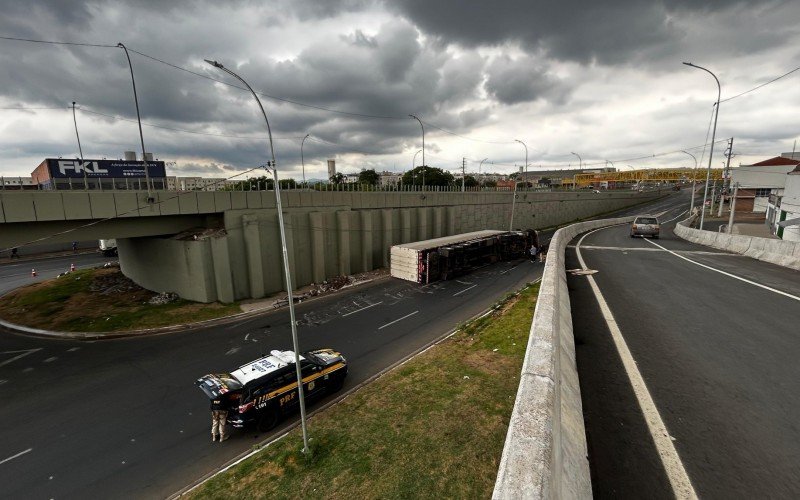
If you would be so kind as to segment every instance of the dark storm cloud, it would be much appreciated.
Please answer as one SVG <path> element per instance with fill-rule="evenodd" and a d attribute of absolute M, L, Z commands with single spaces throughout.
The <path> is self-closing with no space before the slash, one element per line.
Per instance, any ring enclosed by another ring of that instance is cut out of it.
<path fill-rule="evenodd" d="M 547 99 L 558 103 L 562 103 L 569 91 L 569 83 L 548 74 L 546 69 L 533 59 L 526 57 L 515 59 L 506 56 L 502 56 L 495 59 L 487 69 L 488 78 L 485 85 L 487 92 L 501 102 L 507 104 L 513 104 L 540 99 Z"/>
<path fill-rule="evenodd" d="M 385 4 L 399 11 L 425 32 L 470 47 L 516 42 L 533 51 L 544 50 L 550 57 L 586 63 L 595 60 L 601 63 L 617 63 L 663 51 L 664 46 L 685 36 L 671 21 L 672 14 L 711 16 L 722 11 L 740 8 L 743 17 L 755 19 L 755 6 L 788 5 L 790 1 L 754 0 L 735 2 L 692 0 L 666 1 L 615 0 L 603 1 L 582 0 L 560 1 L 501 0 L 490 2 L 479 0 L 438 1 L 412 0 L 394 0 Z"/>

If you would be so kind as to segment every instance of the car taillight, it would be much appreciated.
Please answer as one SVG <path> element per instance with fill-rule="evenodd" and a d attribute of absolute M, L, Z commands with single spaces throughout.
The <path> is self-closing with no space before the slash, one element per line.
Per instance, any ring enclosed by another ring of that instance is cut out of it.
<path fill-rule="evenodd" d="M 254 404 L 255 403 L 251 401 L 238 407 L 238 412 L 240 413 L 244 413 L 248 411 L 253 408 Z"/>
<path fill-rule="evenodd" d="M 638 226 L 635 224 L 633 224 L 632 229 L 634 229 L 634 230 L 638 229 Z"/>

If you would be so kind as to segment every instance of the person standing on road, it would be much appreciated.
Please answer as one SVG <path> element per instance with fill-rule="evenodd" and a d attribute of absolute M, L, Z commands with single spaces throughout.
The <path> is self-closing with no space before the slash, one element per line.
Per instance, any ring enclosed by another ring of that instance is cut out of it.
<path fill-rule="evenodd" d="M 17 247 L 13 247 L 11 250 L 10 260 L 11 259 L 15 258 L 19 259 L 20 257 L 18 253 L 18 249 Z"/>
<path fill-rule="evenodd" d="M 75 241 L 73 241 L 71 245 L 72 245 L 72 249 L 73 253 L 76 253 L 77 251 L 77 242 Z"/>
<path fill-rule="evenodd" d="M 539 241 L 539 236 L 537 230 L 530 230 L 531 247 L 529 251 L 530 255 L 531 262 L 536 262 L 540 244 Z"/>
<path fill-rule="evenodd" d="M 228 411 L 226 400 L 221 395 L 214 399 L 211 400 L 211 404 L 212 426 L 211 430 L 212 436 L 212 442 L 216 440 L 218 435 L 220 443 L 228 438 L 226 431 L 226 423 Z"/>

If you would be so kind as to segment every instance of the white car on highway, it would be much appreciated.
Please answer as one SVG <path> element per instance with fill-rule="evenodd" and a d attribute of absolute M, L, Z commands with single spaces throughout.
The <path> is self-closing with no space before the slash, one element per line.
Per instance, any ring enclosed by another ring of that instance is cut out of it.
<path fill-rule="evenodd" d="M 638 236 L 650 236 L 651 238 L 658 239 L 660 231 L 660 224 L 658 220 L 655 216 L 637 216 L 632 223 L 630 233 L 631 238 Z"/>

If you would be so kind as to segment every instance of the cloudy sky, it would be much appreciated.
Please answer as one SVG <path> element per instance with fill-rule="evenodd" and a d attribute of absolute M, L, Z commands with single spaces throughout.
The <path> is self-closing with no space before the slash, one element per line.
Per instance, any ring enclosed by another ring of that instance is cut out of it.
<path fill-rule="evenodd" d="M 525 149 L 515 139 L 527 143 L 530 169 L 577 167 L 577 152 L 586 164 L 643 167 L 694 166 L 690 157 L 677 151 L 685 148 L 701 157 L 718 88 L 710 74 L 680 64 L 687 60 L 715 71 L 723 85 L 717 139 L 735 137 L 733 165 L 760 160 L 790 150 L 800 134 L 800 70 L 745 95 L 726 100 L 800 67 L 800 3 L 793 1 L 494 0 L 391 0 L 171 1 L 167 9 L 159 1 L 1 0 L 0 37 L 95 44 L 111 46 L 55 45 L 0 38 L 0 175 L 27 175 L 45 157 L 78 156 L 70 102 L 77 101 L 77 120 L 85 157 L 119 158 L 125 150 L 141 151 L 127 60 L 117 41 L 131 49 L 147 150 L 171 164 L 168 171 L 175 175 L 229 176 L 265 162 L 267 153 L 265 126 L 251 95 L 231 85 L 238 82 L 202 61 L 214 58 L 241 75 L 260 94 L 271 123 L 280 175 L 301 178 L 300 140 L 309 133 L 304 149 L 307 178 L 325 178 L 325 159 L 335 158 L 340 172 L 356 172 L 362 168 L 400 171 L 408 169 L 422 144 L 419 124 L 407 115 L 414 113 L 426 124 L 426 163 L 451 170 L 460 169 L 463 157 L 472 172 L 485 157 L 484 171 L 509 172 L 525 162 Z M 712 166 L 720 166 L 723 159 L 717 147 Z"/>

